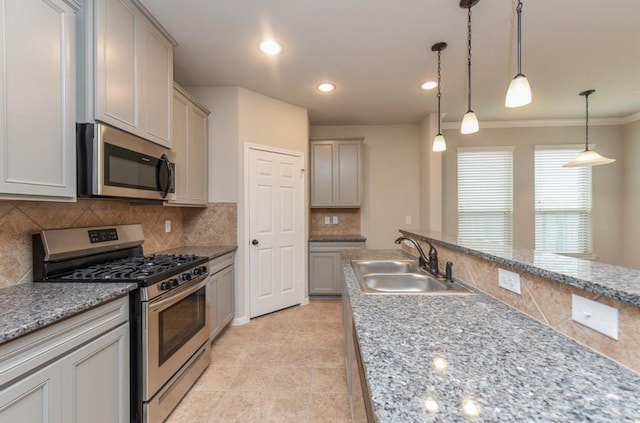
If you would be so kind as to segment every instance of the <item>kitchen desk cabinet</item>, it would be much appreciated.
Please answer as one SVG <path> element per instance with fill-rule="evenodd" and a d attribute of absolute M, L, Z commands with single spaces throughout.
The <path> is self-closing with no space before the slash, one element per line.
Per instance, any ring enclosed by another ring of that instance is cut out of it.
<path fill-rule="evenodd" d="M 229 253 L 210 261 L 210 273 L 208 289 L 208 297 L 210 309 L 210 325 L 211 329 L 210 338 L 210 342 L 230 323 L 234 316 L 234 264 L 233 253 Z"/>
<path fill-rule="evenodd" d="M 0 423 L 32 423 L 41 422 L 80 423 L 85 422 L 100 423 L 129 422 L 129 342 L 128 297 L 124 297 L 75 316 L 0 346 L 0 401 Z"/>
<path fill-rule="evenodd" d="M 339 242 L 309 242 L 309 295 L 340 295 L 342 291 L 342 270 L 340 264 L 340 249 L 355 249 L 364 248 L 365 243 L 361 241 L 343 241 Z"/>
<path fill-rule="evenodd" d="M 79 122 L 101 121 L 164 146 L 172 148 L 173 48 L 176 43 L 138 0 L 87 0 L 81 17 L 82 29 L 82 59 L 84 66 L 80 67 L 80 83 L 84 82 L 80 100 Z"/>
<path fill-rule="evenodd" d="M 174 83 L 173 106 L 173 150 L 176 155 L 176 199 L 168 203 L 178 205 L 206 206 L 208 201 L 208 116 L 210 112 L 202 106 L 188 93 Z"/>
<path fill-rule="evenodd" d="M 2 73 L 0 80 L 0 173 L 0 198 L 53 201 L 76 201 L 75 141 L 76 99 L 75 73 L 76 23 L 77 2 L 70 0 L 0 0 L 0 66 Z"/>
<path fill-rule="evenodd" d="M 329 207 L 356 208 L 361 207 L 363 187 L 363 139 L 345 139 L 341 140 L 311 140 L 310 144 L 311 170 L 311 207 Z"/>

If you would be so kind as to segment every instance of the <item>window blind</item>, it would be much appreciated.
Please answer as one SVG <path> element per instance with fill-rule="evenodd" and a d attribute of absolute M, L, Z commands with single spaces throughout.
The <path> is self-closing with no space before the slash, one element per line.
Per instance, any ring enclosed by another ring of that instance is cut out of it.
<path fill-rule="evenodd" d="M 465 241 L 476 240 L 481 240 L 508 245 L 512 244 L 513 208 L 513 148 L 458 148 L 458 238 Z"/>
<path fill-rule="evenodd" d="M 558 253 L 590 253 L 592 248 L 592 213 L 592 172 L 590 167 L 580 168 L 563 168 L 562 165 L 572 159 L 585 148 L 581 146 L 536 146 L 535 155 L 535 249 L 543 251 Z"/>

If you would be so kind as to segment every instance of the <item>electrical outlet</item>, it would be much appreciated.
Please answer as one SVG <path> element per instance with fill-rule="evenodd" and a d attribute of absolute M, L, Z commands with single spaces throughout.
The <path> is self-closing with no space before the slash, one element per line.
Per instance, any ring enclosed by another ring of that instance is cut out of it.
<path fill-rule="evenodd" d="M 328 225 L 328 224 L 332 223 L 330 221 L 330 216 L 325 216 L 324 219 L 324 224 Z"/>
<path fill-rule="evenodd" d="M 572 293 L 572 319 L 577 322 L 594 330 L 612 338 L 618 341 L 618 309 L 585 298 Z"/>
<path fill-rule="evenodd" d="M 338 224 L 338 216 L 333 216 L 332 223 L 334 224 Z"/>
<path fill-rule="evenodd" d="M 499 276 L 498 283 L 500 287 L 521 295 L 521 291 L 520 276 L 518 273 L 511 272 L 503 269 L 499 269 Z"/>
<path fill-rule="evenodd" d="M 164 223 L 165 225 L 165 231 L 166 233 L 170 233 L 171 231 L 171 220 L 166 219 Z"/>
<path fill-rule="evenodd" d="M 405 219 L 405 224 L 410 225 L 412 224 L 412 217 L 410 216 L 406 216 Z"/>

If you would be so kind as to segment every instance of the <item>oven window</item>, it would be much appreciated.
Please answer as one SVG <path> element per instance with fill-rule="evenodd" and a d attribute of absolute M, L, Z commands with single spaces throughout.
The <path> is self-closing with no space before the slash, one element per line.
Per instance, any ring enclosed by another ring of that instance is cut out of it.
<path fill-rule="evenodd" d="M 159 364 L 160 366 L 205 326 L 206 294 L 206 290 L 204 286 L 202 288 L 168 308 L 159 313 Z"/>

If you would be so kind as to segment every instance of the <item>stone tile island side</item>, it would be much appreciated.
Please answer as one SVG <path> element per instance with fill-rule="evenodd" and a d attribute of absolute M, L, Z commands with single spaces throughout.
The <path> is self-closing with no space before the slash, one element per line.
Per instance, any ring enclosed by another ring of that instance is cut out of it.
<path fill-rule="evenodd" d="M 640 416 L 640 375 L 567 337 L 552 328 L 481 292 L 463 296 L 421 295 L 366 295 L 361 292 L 350 260 L 371 259 L 405 259 L 413 257 L 401 250 L 343 250 L 341 256 L 347 294 L 353 317 L 372 408 L 378 422 L 489 421 L 493 422 L 538 421 L 552 422 L 585 421 L 612 422 L 633 421 Z"/>

